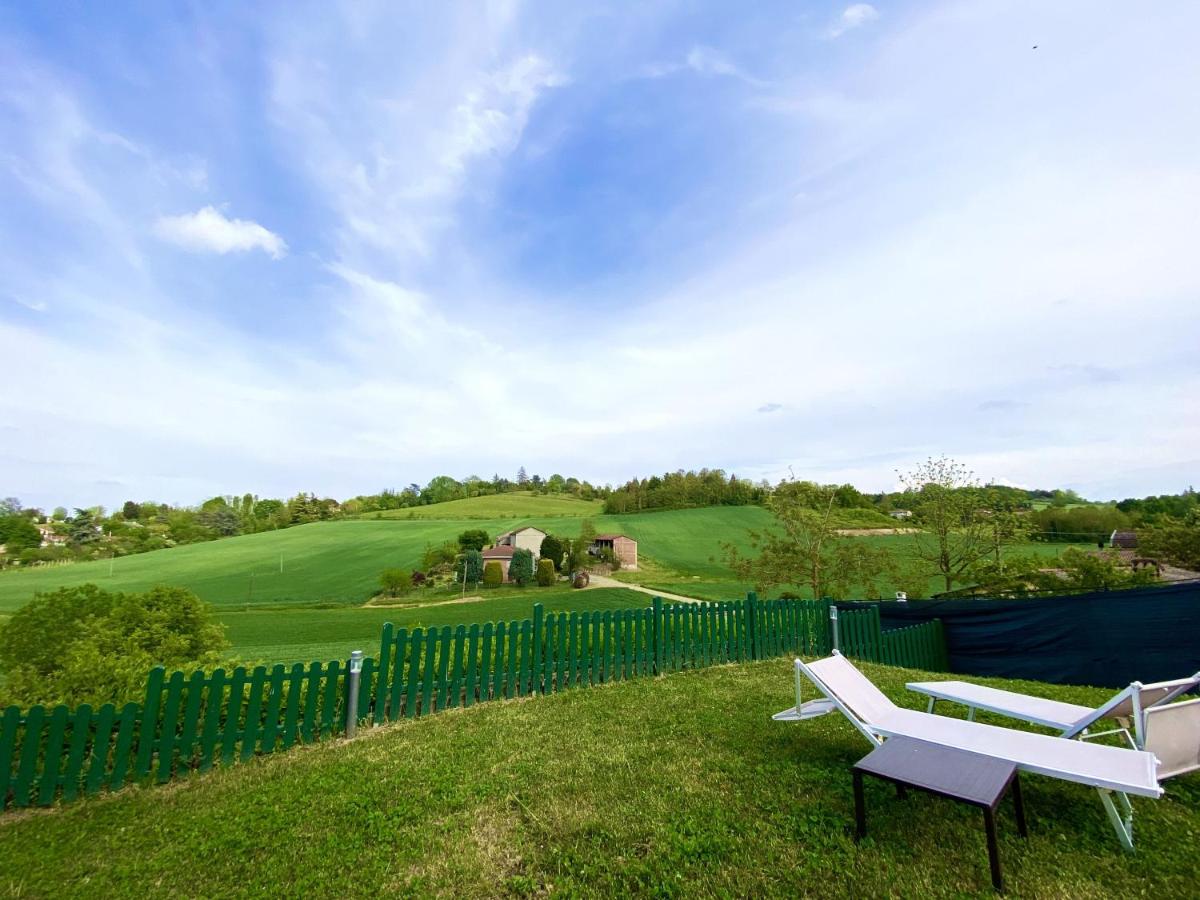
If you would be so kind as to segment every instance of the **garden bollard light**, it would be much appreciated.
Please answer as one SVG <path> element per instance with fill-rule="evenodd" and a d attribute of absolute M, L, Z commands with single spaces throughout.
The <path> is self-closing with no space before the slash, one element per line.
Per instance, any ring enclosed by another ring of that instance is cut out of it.
<path fill-rule="evenodd" d="M 832 650 L 839 650 L 838 615 L 837 607 L 830 605 L 830 614 L 832 637 Z"/>
<path fill-rule="evenodd" d="M 351 652 L 348 674 L 348 689 L 345 734 L 347 738 L 355 737 L 357 726 L 357 711 L 361 673 L 363 665 L 363 651 L 356 650 Z"/>

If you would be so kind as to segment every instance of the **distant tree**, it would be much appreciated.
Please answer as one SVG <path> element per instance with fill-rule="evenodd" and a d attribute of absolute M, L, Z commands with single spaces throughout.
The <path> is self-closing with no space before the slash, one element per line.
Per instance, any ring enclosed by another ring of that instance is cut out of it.
<path fill-rule="evenodd" d="M 0 500 L 0 516 L 15 516 L 21 512 L 22 508 L 21 501 L 15 497 L 6 497 Z"/>
<path fill-rule="evenodd" d="M 484 565 L 483 570 L 482 582 L 484 586 L 493 587 L 500 586 L 503 582 L 504 577 L 502 567 L 500 563 L 495 561 L 489 561 Z"/>
<path fill-rule="evenodd" d="M 533 581 L 534 575 L 534 563 L 532 551 L 524 548 L 516 548 L 513 553 L 509 568 L 509 578 L 517 584 L 523 586 Z"/>
<path fill-rule="evenodd" d="M 141 511 L 139 504 L 131 500 L 128 500 L 123 504 L 122 511 L 123 518 L 128 521 L 135 521 L 140 517 Z"/>
<path fill-rule="evenodd" d="M 481 529 L 470 529 L 459 534 L 457 540 L 459 548 L 464 551 L 469 550 L 476 550 L 481 551 L 490 543 L 490 536 L 487 530 Z"/>
<path fill-rule="evenodd" d="M 456 578 L 459 582 L 463 582 L 465 569 L 465 581 L 472 583 L 479 583 L 482 579 L 484 572 L 484 560 L 480 551 L 471 549 L 460 555 L 456 569 Z"/>
<path fill-rule="evenodd" d="M 538 560 L 537 566 L 536 579 L 539 586 L 546 587 L 554 585 L 557 579 L 555 567 L 551 560 L 544 557 Z"/>
<path fill-rule="evenodd" d="M 565 548 L 565 541 L 552 534 L 547 534 L 542 543 L 539 551 L 541 559 L 548 559 L 551 563 L 556 571 L 561 571 Z"/>
<path fill-rule="evenodd" d="M 51 518 L 55 521 L 66 521 L 68 514 L 66 508 L 59 506 L 53 510 Z"/>
<path fill-rule="evenodd" d="M 403 596 L 413 587 L 412 574 L 409 570 L 399 568 L 387 568 L 380 574 L 380 584 L 384 593 L 390 597 Z"/>
<path fill-rule="evenodd" d="M 220 536 L 233 536 L 241 533 L 242 520 L 238 512 L 228 504 L 211 504 L 197 516 L 197 521 L 206 527 L 211 528 Z"/>
<path fill-rule="evenodd" d="M 40 547 L 42 538 L 41 533 L 35 525 L 22 515 L 7 515 L 0 518 L 0 544 L 5 545 L 5 553 L 10 557 L 16 557 L 24 551 Z"/>
<path fill-rule="evenodd" d="M 517 475 L 517 484 L 524 487 L 529 481 L 525 468 L 523 466 L 519 468 Z"/>
<path fill-rule="evenodd" d="M 579 539 L 590 546 L 595 540 L 597 534 L 594 522 L 590 518 L 586 518 L 581 522 Z"/>
<path fill-rule="evenodd" d="M 961 464 L 944 456 L 936 459 L 930 458 L 909 473 L 899 473 L 908 501 L 908 508 L 913 509 L 922 527 L 912 533 L 912 555 L 928 567 L 930 573 L 944 579 L 946 591 L 952 590 L 956 581 L 962 581 L 970 569 L 992 550 L 992 540 L 984 517 L 979 515 L 983 502 L 975 475 Z"/>
<path fill-rule="evenodd" d="M 852 592 L 877 593 L 879 580 L 893 568 L 890 554 L 857 539 L 840 535 L 834 526 L 832 515 L 836 502 L 835 487 L 824 488 L 824 509 L 816 510 L 809 505 L 813 502 L 811 483 L 797 482 L 781 485 L 767 504 L 774 517 L 774 527 L 767 530 L 749 530 L 748 541 L 757 556 L 748 556 L 732 542 L 723 545 L 727 561 L 737 575 L 764 591 L 777 586 L 800 585 L 808 587 L 815 599 L 825 596 L 846 596 Z"/>
<path fill-rule="evenodd" d="M 70 543 L 78 548 L 96 541 L 100 536 L 93 512 L 89 509 L 75 508 L 75 514 L 68 522 L 68 532 Z"/>
<path fill-rule="evenodd" d="M 202 601 L 187 589 L 161 586 L 140 594 L 109 593 L 89 584 L 40 595 L 17 611 L 0 631 L 0 670 L 5 674 L 2 705 L 34 705 L 123 703 L 141 698 L 149 670 L 159 664 L 171 669 L 205 667 L 219 663 L 218 652 L 227 647 L 222 628 Z"/>

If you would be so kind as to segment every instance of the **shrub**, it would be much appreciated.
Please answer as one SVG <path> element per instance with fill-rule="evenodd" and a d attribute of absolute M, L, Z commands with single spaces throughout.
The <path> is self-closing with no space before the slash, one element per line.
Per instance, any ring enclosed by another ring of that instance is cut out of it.
<path fill-rule="evenodd" d="M 428 570 L 444 563 L 453 565 L 458 557 L 459 551 L 458 545 L 450 541 L 438 546 L 427 545 L 422 556 L 422 568 Z"/>
<path fill-rule="evenodd" d="M 509 569 L 509 578 L 517 584 L 523 586 L 533 581 L 534 577 L 534 562 L 532 553 L 529 549 L 519 548 L 514 550 Z"/>
<path fill-rule="evenodd" d="M 3 702 L 21 706 L 89 703 L 96 706 L 109 702 L 120 704 L 141 698 L 149 670 L 160 664 L 171 669 L 210 667 L 220 663 L 219 652 L 227 646 L 222 626 L 211 617 L 210 608 L 187 589 L 160 586 L 140 594 L 109 593 L 90 583 L 41 595 L 18 610 L 0 631 L 0 668 L 5 674 Z"/>
<path fill-rule="evenodd" d="M 385 594 L 392 597 L 404 595 L 411 589 L 413 584 L 412 575 L 408 570 L 399 568 L 389 568 L 381 572 L 380 583 Z"/>
<path fill-rule="evenodd" d="M 556 578 L 556 572 L 554 564 L 551 560 L 544 557 L 538 560 L 536 576 L 536 581 L 539 586 L 546 587 L 554 585 Z"/>
<path fill-rule="evenodd" d="M 1139 555 L 1156 558 L 1169 564 L 1194 570 L 1200 569 L 1200 525 L 1188 525 L 1181 523 L 1171 522 L 1162 526 L 1138 532 L 1139 545 L 1138 550 Z"/>
<path fill-rule="evenodd" d="M 482 529 L 471 529 L 461 533 L 457 538 L 457 542 L 460 549 L 464 551 L 471 550 L 482 551 L 490 541 L 490 537 L 487 531 Z"/>
<path fill-rule="evenodd" d="M 415 587 L 419 587 L 425 584 L 427 580 L 427 575 L 420 571 L 413 571 L 411 578 L 411 584 Z"/>
<path fill-rule="evenodd" d="M 566 551 L 566 545 L 563 539 L 561 539 L 552 534 L 547 534 L 542 543 L 540 549 L 540 557 L 551 561 L 555 571 L 561 571 L 563 558 Z"/>
<path fill-rule="evenodd" d="M 482 582 L 485 586 L 492 587 L 500 586 L 503 582 L 503 570 L 501 564 L 495 561 L 489 561 L 483 566 Z"/>
<path fill-rule="evenodd" d="M 464 566 L 466 571 L 466 581 L 473 583 L 480 583 L 484 573 L 484 564 L 482 553 L 477 550 L 468 550 L 456 560 L 455 572 L 456 580 L 461 583 L 463 579 Z"/>

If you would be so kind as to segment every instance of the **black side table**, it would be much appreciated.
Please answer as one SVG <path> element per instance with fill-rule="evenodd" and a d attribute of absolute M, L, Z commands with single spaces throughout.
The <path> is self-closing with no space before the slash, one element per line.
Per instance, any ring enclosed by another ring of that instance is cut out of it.
<path fill-rule="evenodd" d="M 866 832 L 863 774 L 868 774 L 896 785 L 898 789 L 912 788 L 981 808 L 983 812 L 993 887 L 1003 890 L 996 835 L 995 811 L 1011 785 L 1019 834 L 1028 837 L 1018 773 L 1015 764 L 975 753 L 903 737 L 892 737 L 854 765 L 853 774 L 857 842 Z"/>

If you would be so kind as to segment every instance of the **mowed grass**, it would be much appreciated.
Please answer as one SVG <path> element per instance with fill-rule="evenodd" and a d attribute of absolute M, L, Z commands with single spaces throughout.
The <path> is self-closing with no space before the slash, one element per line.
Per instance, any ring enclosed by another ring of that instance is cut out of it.
<path fill-rule="evenodd" d="M 421 896 L 910 897 L 992 896 L 979 811 L 914 792 L 902 801 L 885 785 L 867 780 L 869 838 L 856 846 L 849 833 L 853 805 L 849 767 L 870 748 L 843 718 L 834 714 L 797 725 L 775 724 L 769 716 L 792 702 L 791 666 L 784 659 L 564 692 L 551 697 L 493 703 L 362 733 L 354 742 L 332 742 L 260 759 L 164 788 L 135 789 L 53 810 L 0 816 L 0 889 L 15 897 L 306 896 L 401 894 Z M 1000 852 L 1009 895 L 1042 897 L 1195 896 L 1195 842 L 1200 835 L 1200 777 L 1176 778 L 1161 801 L 1136 799 L 1138 852 L 1122 853 L 1092 789 L 1026 774 L 1022 779 L 1030 827 L 1028 840 L 1018 837 L 1009 800 L 1000 808 Z M 864 665 L 864 669 L 897 703 L 921 705 L 902 685 L 927 673 Z M 1107 691 L 991 681 L 991 685 L 1038 690 L 1058 699 L 1097 704 Z"/>
<path fill-rule="evenodd" d="M 510 518 L 585 517 L 602 515 L 603 501 L 551 495 L 536 495 L 531 492 L 513 492 L 502 494 L 463 499 L 425 506 L 362 514 L 362 518 L 407 519 L 499 519 Z"/>
<path fill-rule="evenodd" d="M 567 588 L 526 588 L 503 588 L 487 592 L 481 602 L 445 602 L 410 608 L 375 608 L 349 607 L 330 609 L 309 608 L 225 610 L 220 614 L 231 643 L 231 653 L 239 659 L 270 664 L 347 658 L 351 650 L 361 649 L 371 656 L 377 656 L 383 623 L 388 622 L 409 629 L 531 619 L 534 605 L 541 602 L 547 612 L 643 608 L 652 602 L 645 594 L 623 589 L 601 588 L 578 591 Z"/>

